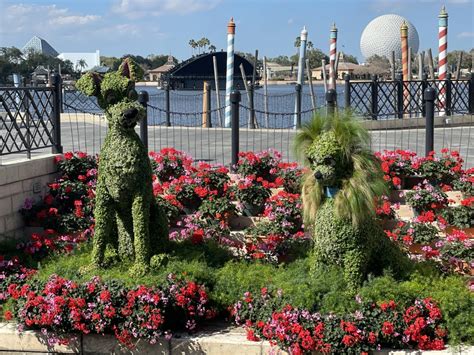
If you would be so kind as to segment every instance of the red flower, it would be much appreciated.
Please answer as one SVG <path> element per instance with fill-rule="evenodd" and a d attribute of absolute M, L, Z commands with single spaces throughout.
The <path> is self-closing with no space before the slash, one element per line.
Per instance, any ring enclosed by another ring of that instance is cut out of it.
<path fill-rule="evenodd" d="M 73 157 L 74 156 L 72 152 L 67 152 L 64 154 L 64 158 L 67 160 L 71 160 Z"/>
<path fill-rule="evenodd" d="M 382 328 L 382 332 L 387 335 L 390 335 L 394 333 L 394 327 L 392 323 L 387 321 L 383 323 Z"/>
<path fill-rule="evenodd" d="M 4 315 L 5 320 L 9 321 L 9 320 L 13 319 L 13 315 L 11 311 L 6 311 L 5 310 Z"/>
<path fill-rule="evenodd" d="M 52 205 L 54 201 L 54 197 L 50 194 L 49 194 L 44 197 L 44 201 L 46 205 Z"/>

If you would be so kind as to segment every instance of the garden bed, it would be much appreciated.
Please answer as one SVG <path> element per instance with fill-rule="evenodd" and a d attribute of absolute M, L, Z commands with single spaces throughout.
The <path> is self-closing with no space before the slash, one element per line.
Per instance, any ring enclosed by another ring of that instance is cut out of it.
<path fill-rule="evenodd" d="M 411 206 L 386 199 L 377 211 L 387 230 L 387 236 L 407 251 L 417 237 L 425 241 L 411 269 L 401 278 L 394 278 L 388 269 L 370 277 L 355 295 L 348 291 L 341 268 L 314 268 L 308 255 L 311 249 L 311 230 L 305 230 L 302 221 L 299 188 L 304 170 L 294 164 L 282 163 L 275 152 L 243 153 L 235 174 L 230 174 L 227 168 L 195 163 L 183 153 L 169 149 L 152 155 L 155 177 L 154 194 L 170 220 L 170 243 L 165 252 L 152 258 L 150 272 L 143 276 L 129 275 L 130 263 L 121 261 L 112 253 L 106 254 L 107 268 L 98 270 L 89 268 L 93 230 L 91 226 L 96 176 L 95 159 L 80 153 L 67 153 L 59 163 L 64 176 L 50 186 L 50 193 L 41 201 L 24 207 L 23 213 L 30 224 L 45 229 L 29 242 L 5 250 L 5 256 L 0 261 L 0 303 L 4 301 L 4 317 L 17 319 L 23 327 L 29 324 L 56 334 L 47 337 L 49 342 L 67 340 L 71 331 L 79 330 L 83 333 L 116 334 L 103 336 L 89 334 L 80 338 L 87 354 L 86 339 L 117 339 L 124 344 L 134 343 L 140 338 L 137 348 L 152 352 L 162 348 L 149 348 L 146 341 L 158 341 L 168 352 L 181 342 L 187 354 L 245 348 L 245 354 L 262 353 L 270 348 L 266 339 L 279 343 L 274 336 L 261 330 L 268 318 L 280 314 L 286 304 L 316 319 L 320 316 L 325 328 L 321 340 L 337 349 L 343 343 L 347 351 L 357 352 L 374 350 L 378 347 L 437 349 L 447 344 L 474 344 L 474 296 L 469 290 L 472 285 L 467 277 L 472 259 L 472 243 L 461 234 L 466 222 L 466 212 L 473 207 L 468 182 L 472 184 L 472 172 L 459 171 L 456 164 L 436 178 L 449 176 L 450 190 L 444 208 L 463 207 L 461 212 L 448 215 L 459 227 L 441 226 L 436 208 L 433 216 L 425 211 L 415 217 Z M 242 329 L 205 336 L 210 319 L 227 325 L 236 321 L 247 328 L 247 338 L 256 342 L 243 340 Z M 420 310 L 418 328 L 414 334 L 412 320 L 402 316 L 411 307 L 425 303 L 432 298 L 434 314 Z M 255 313 L 241 314 L 236 305 L 253 303 L 263 291 L 271 297 L 271 302 L 254 305 Z M 432 230 L 415 235 L 399 226 L 400 221 L 437 226 Z M 279 344 L 285 350 L 296 344 L 313 348 L 287 332 L 285 341 Z M 152 309 L 161 316 L 142 327 L 138 318 Z M 56 324 L 50 319 L 37 318 L 41 309 L 59 317 L 63 323 Z M 254 201 L 263 207 L 259 213 L 244 210 L 244 202 Z M 301 332 L 312 332 L 317 323 L 302 320 L 299 324 Z M 63 297 L 75 306 L 54 308 L 56 297 Z M 386 167 L 392 184 L 396 184 L 401 171 Z M 140 292 L 153 298 L 166 299 L 168 303 L 146 301 L 136 296 Z M 131 293 L 135 304 L 123 314 L 119 313 Z M 80 310 L 80 322 L 71 318 L 71 307 Z M 204 328 L 204 334 L 175 336 L 185 330 L 192 333 Z M 103 349 L 115 349 L 116 343 L 108 340 Z M 352 323 L 360 337 L 353 335 L 346 323 Z M 389 312 L 383 305 L 390 301 L 396 304 Z M 96 290 L 88 292 L 92 279 L 98 285 Z M 411 154 L 410 169 L 419 162 Z M 432 161 L 425 163 L 427 172 L 433 171 Z M 60 285 L 76 285 L 72 292 Z M 195 213 L 183 214 L 184 205 Z M 102 327 L 95 318 L 107 319 Z M 378 311 L 366 313 L 369 305 Z M 169 341 L 162 336 L 176 334 Z M 459 262 L 468 264 L 460 271 Z M 10 258 L 20 252 L 20 259 Z M 2 329 L 11 331 L 11 324 Z M 396 330 L 392 333 L 386 322 Z M 91 340 L 91 346 L 101 342 Z M 185 320 L 177 325 L 175 319 Z"/>
<path fill-rule="evenodd" d="M 36 353 L 77 354 L 92 355 L 133 353 L 137 354 L 190 355 L 200 355 L 204 354 L 213 355 L 231 354 L 254 355 L 270 354 L 277 355 L 285 355 L 289 353 L 273 346 L 268 341 L 250 341 L 246 339 L 245 332 L 241 327 L 231 327 L 224 325 L 205 328 L 197 336 L 191 336 L 187 334 L 182 334 L 171 339 L 162 338 L 158 343 L 152 345 L 145 342 L 140 342 L 133 351 L 125 349 L 113 336 L 103 336 L 93 335 L 81 336 L 71 341 L 69 345 L 47 346 L 45 337 L 38 331 L 26 331 L 19 334 L 14 323 L 0 323 L 0 353 L 22 353 L 27 352 Z M 388 350 L 373 351 L 374 355 L 405 355 L 412 354 L 420 355 L 453 354 L 466 355 L 474 353 L 474 347 L 449 347 L 444 350 L 438 351 Z"/>

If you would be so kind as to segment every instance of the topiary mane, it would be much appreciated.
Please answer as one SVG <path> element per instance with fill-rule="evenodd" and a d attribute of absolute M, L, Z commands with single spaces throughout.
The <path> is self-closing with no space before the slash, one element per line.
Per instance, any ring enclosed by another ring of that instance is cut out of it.
<path fill-rule="evenodd" d="M 396 271 L 401 271 L 406 263 L 406 259 L 399 249 L 386 238 L 376 218 L 375 211 L 375 200 L 388 191 L 380 166 L 369 149 L 370 143 L 369 133 L 348 113 L 326 117 L 317 115 L 298 132 L 295 139 L 295 153 L 310 172 L 305 175 L 302 189 L 303 211 L 306 226 L 314 228 L 314 237 L 313 264 L 335 264 L 343 267 L 349 287 L 353 290 L 358 287 L 369 272 L 379 272 L 387 265 Z"/>
<path fill-rule="evenodd" d="M 380 166 L 369 149 L 370 143 L 370 137 L 367 131 L 354 119 L 349 115 L 335 115 L 331 117 L 316 115 L 311 121 L 306 123 L 297 134 L 295 140 L 295 153 L 305 166 L 309 167 L 311 172 L 304 177 L 302 196 L 304 203 L 304 214 L 306 223 L 313 221 L 317 211 L 323 201 L 324 187 L 328 186 L 340 188 L 335 198 L 335 210 L 338 217 L 350 219 L 355 226 L 366 219 L 375 217 L 374 202 L 376 198 L 388 192 Z"/>

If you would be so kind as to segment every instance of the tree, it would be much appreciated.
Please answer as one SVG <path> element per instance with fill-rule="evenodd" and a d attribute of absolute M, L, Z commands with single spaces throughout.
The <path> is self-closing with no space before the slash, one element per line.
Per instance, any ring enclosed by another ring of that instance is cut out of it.
<path fill-rule="evenodd" d="M 121 62 L 119 58 L 115 57 L 111 57 L 101 56 L 100 59 L 101 65 L 109 67 L 112 71 L 116 71 L 118 68 Z"/>
<path fill-rule="evenodd" d="M 209 48 L 209 50 L 212 54 L 212 52 L 216 52 L 216 47 L 214 45 L 210 45 Z"/>
<path fill-rule="evenodd" d="M 83 59 L 81 59 L 77 61 L 76 66 L 76 70 L 80 72 L 82 72 L 84 68 L 88 67 L 87 66 L 87 62 Z"/>
<path fill-rule="evenodd" d="M 195 50 L 197 46 L 197 42 L 193 39 L 192 39 L 190 40 L 189 40 L 188 44 L 191 46 L 192 50 L 192 55 L 194 55 Z"/>
<path fill-rule="evenodd" d="M 356 57 L 352 55 L 348 54 L 345 54 L 344 52 L 343 59 L 344 57 L 344 62 L 348 63 L 359 64 L 359 63 Z"/>
<path fill-rule="evenodd" d="M 453 71 L 458 69 L 456 68 L 459 58 L 460 54 L 462 53 L 461 69 L 471 69 L 472 67 L 472 54 L 474 51 L 474 49 L 470 49 L 472 50 L 469 52 L 462 50 L 456 50 L 449 52 L 448 53 L 447 57 L 448 67 L 452 69 Z"/>
<path fill-rule="evenodd" d="M 390 64 L 389 60 L 385 57 L 380 56 L 376 55 L 370 56 L 372 57 L 367 58 L 366 63 L 371 66 L 377 67 L 385 70 L 389 70 L 390 68 Z"/>

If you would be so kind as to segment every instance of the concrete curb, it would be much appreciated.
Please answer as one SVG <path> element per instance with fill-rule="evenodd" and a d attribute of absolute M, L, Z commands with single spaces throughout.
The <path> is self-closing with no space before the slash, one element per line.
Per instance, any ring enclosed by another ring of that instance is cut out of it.
<path fill-rule="evenodd" d="M 41 332 L 29 330 L 19 333 L 15 323 L 0 323 L 0 354 L 25 354 L 29 353 L 42 354 L 92 354 L 96 355 L 109 354 L 125 354 L 200 355 L 204 354 L 217 355 L 237 354 L 242 355 L 262 355 L 266 354 L 279 355 L 288 355 L 288 353 L 272 346 L 267 341 L 253 342 L 247 340 L 244 329 L 226 325 L 209 327 L 204 331 L 194 335 L 178 335 L 169 340 L 163 338 L 157 343 L 152 345 L 144 341 L 139 341 L 134 349 L 130 350 L 120 345 L 112 335 L 103 336 L 97 335 L 90 335 L 73 338 L 70 345 L 49 347 L 45 337 Z M 411 355 L 474 354 L 474 347 L 465 347 L 461 349 L 451 348 L 441 351 L 393 350 L 385 350 L 374 352 L 374 354 L 385 355 Z"/>

